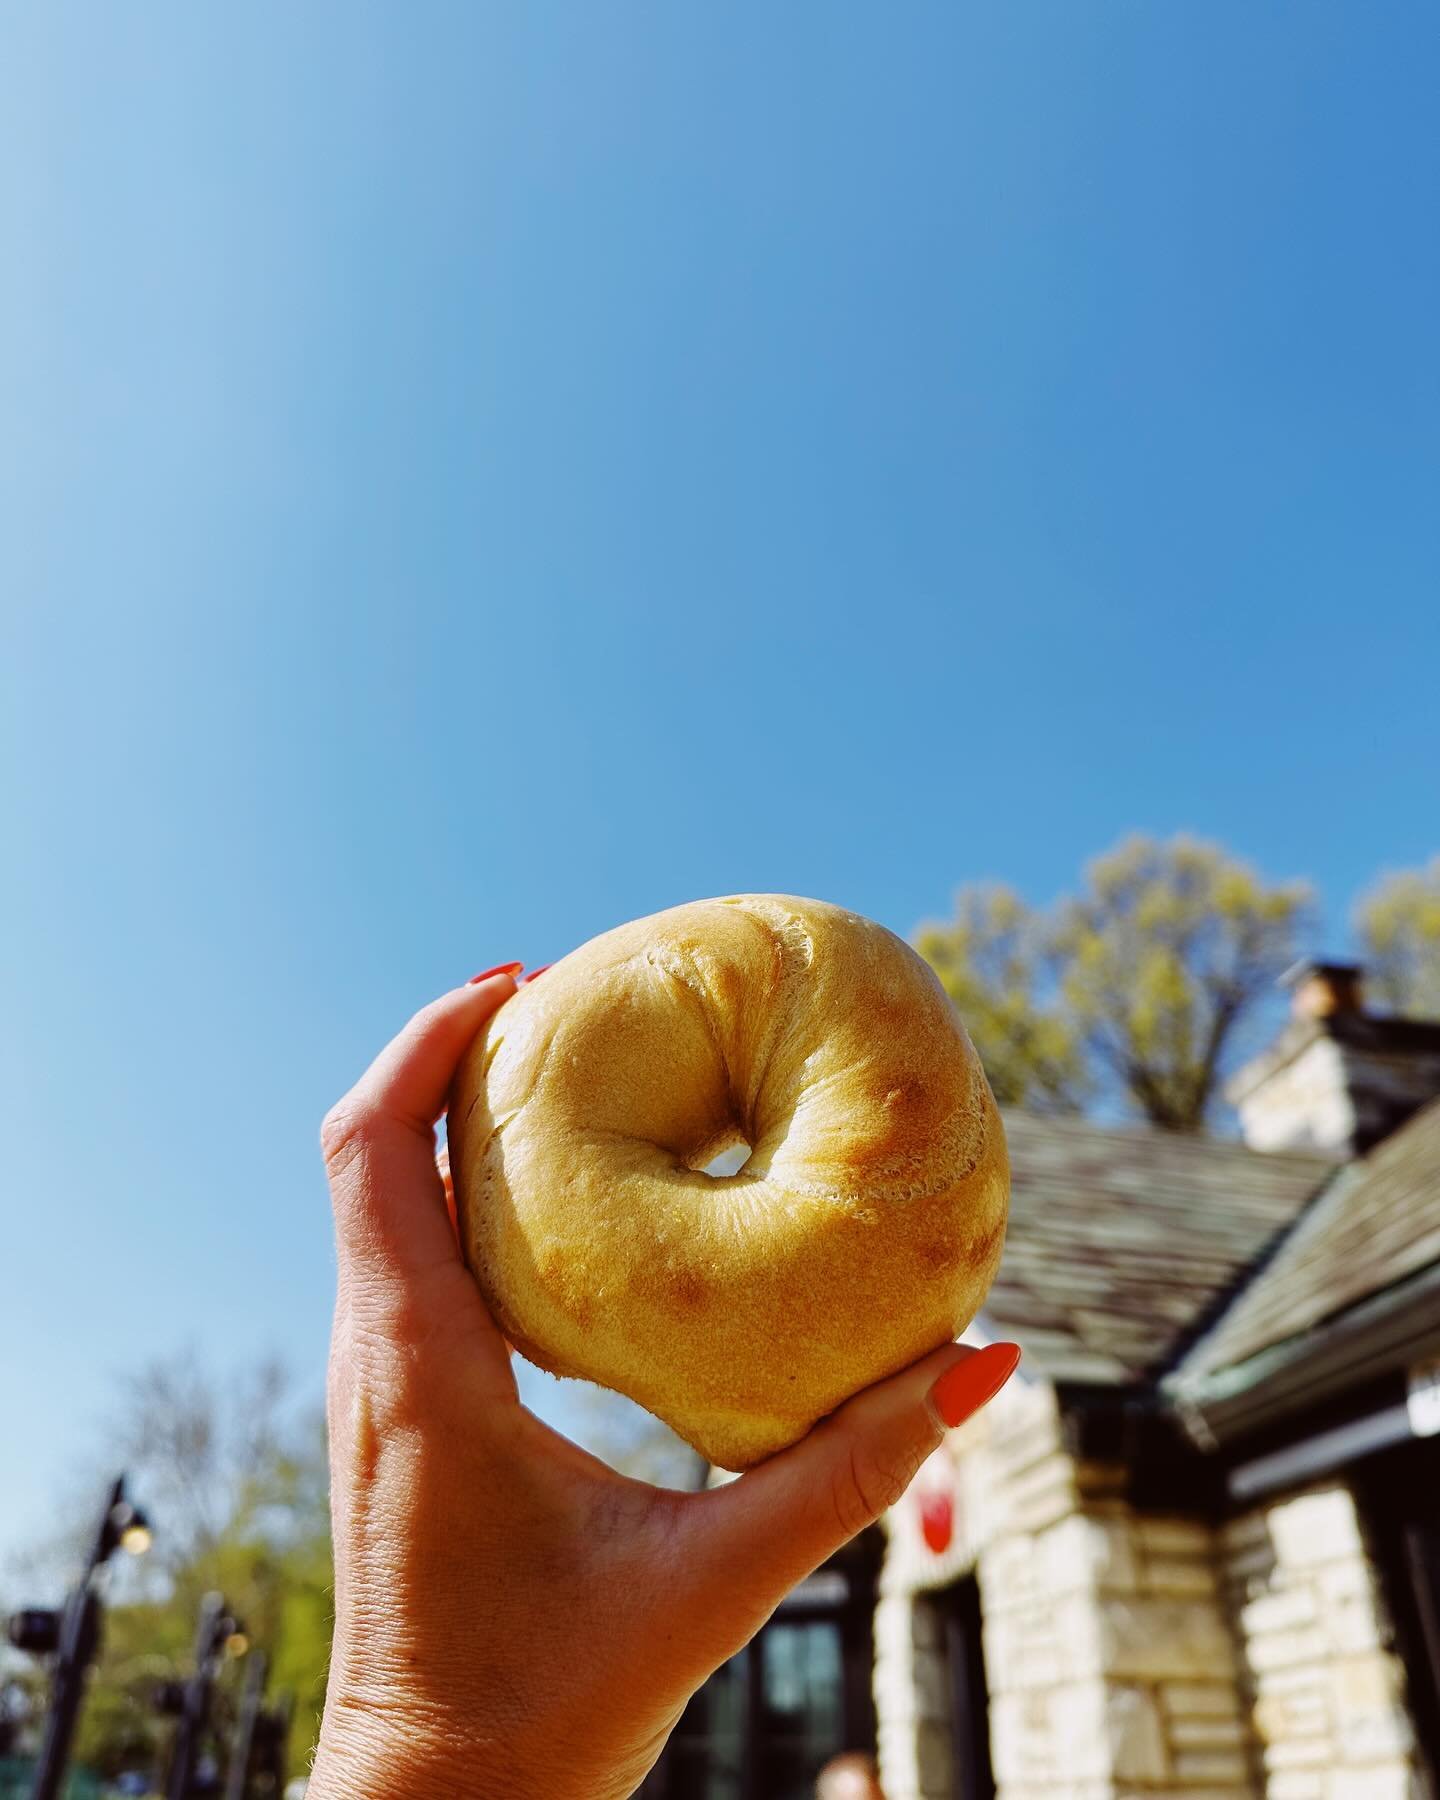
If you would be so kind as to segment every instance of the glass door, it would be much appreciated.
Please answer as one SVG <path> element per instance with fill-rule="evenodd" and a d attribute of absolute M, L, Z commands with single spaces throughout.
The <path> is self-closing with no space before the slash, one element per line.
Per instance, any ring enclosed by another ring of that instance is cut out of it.
<path fill-rule="evenodd" d="M 878 1537 L 866 1534 L 788 1595 L 755 1640 L 720 1669 L 691 1699 L 658 1765 L 640 1792 L 646 1800 L 811 1800 L 817 1774 L 827 1761 L 845 1751 L 873 1751 L 875 1731 L 872 1692 L 874 1585 L 881 1549 Z"/>
<path fill-rule="evenodd" d="M 845 1745 L 842 1646 L 838 1621 L 821 1618 L 798 1624 L 778 1617 L 757 1639 L 760 1667 L 755 1696 L 758 1712 L 754 1732 L 754 1792 L 773 1800 L 812 1800 L 816 1775 L 827 1761 L 849 1746 Z"/>

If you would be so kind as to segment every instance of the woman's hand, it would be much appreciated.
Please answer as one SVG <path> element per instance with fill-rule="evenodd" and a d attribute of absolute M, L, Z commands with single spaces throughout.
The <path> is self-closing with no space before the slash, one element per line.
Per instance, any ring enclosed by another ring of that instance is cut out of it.
<path fill-rule="evenodd" d="M 790 1587 L 896 1501 L 943 1434 L 989 1399 L 1015 1367 L 1016 1349 L 948 1346 L 852 1400 L 795 1446 L 726 1486 L 693 1495 L 656 1490 L 615 1473 L 541 1423 L 520 1404 L 507 1347 L 461 1260 L 435 1158 L 434 1131 L 460 1057 L 486 1018 L 515 990 L 505 971 L 447 994 L 417 1015 L 327 1118 L 322 1135 L 335 1213 L 340 1273 L 328 1392 L 338 1622 L 310 1800 L 450 1800 L 618 1800 L 638 1788 L 695 1688 L 755 1633 Z"/>

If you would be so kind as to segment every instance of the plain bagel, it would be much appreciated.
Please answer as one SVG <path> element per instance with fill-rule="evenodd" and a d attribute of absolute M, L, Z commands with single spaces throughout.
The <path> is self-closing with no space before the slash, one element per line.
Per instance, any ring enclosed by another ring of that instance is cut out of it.
<path fill-rule="evenodd" d="M 535 1364 L 623 1392 L 664 1420 L 713 1464 L 739 1470 L 791 1443 L 851 1394 L 955 1337 L 977 1312 L 1000 1258 L 1009 1196 L 1003 1130 L 984 1075 L 956 1012 L 930 968 L 895 934 L 829 903 L 777 895 L 744 895 L 685 904 L 609 931 L 564 958 L 502 1006 L 466 1055 L 451 1098 L 449 1140 L 461 1235 L 470 1267 L 507 1338 Z M 720 1151 L 743 1142 L 752 1147 L 742 1172 L 720 1177 L 703 1172 Z"/>

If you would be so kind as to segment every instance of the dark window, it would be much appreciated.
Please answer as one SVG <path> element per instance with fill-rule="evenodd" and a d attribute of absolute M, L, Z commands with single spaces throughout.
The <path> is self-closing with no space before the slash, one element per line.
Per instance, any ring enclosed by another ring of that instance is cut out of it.
<path fill-rule="evenodd" d="M 656 1768 L 641 1791 L 646 1800 L 810 1800 L 817 1774 L 827 1761 L 846 1750 L 874 1751 L 875 1725 L 871 1690 L 875 1577 L 882 1545 L 873 1531 L 850 1545 L 787 1597 L 755 1640 L 720 1669 L 693 1697 Z"/>
<path fill-rule="evenodd" d="M 1395 1648 L 1405 1668 L 1408 1705 L 1422 1749 L 1435 1775 L 1440 1778 L 1440 1501 L 1440 1439 L 1413 1442 L 1367 1460 L 1356 1472 L 1356 1487 L 1395 1635 Z"/>
<path fill-rule="evenodd" d="M 991 1761 L 988 1709 L 988 1691 L 982 1645 L 980 1596 L 974 1577 L 956 1583 L 948 1592 L 949 1604 L 946 1610 L 946 1647 L 950 1681 L 956 1800 L 992 1800 L 996 1790 Z"/>
<path fill-rule="evenodd" d="M 996 1791 L 990 1756 L 988 1694 L 981 1635 L 981 1614 L 978 1584 L 972 1576 L 917 1600 L 930 1614 L 936 1641 L 945 1661 L 954 1800 L 993 1800 Z"/>

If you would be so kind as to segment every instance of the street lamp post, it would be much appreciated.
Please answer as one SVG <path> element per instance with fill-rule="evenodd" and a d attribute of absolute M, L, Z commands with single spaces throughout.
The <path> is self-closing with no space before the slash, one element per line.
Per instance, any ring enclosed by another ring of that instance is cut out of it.
<path fill-rule="evenodd" d="M 268 1660 L 264 1650 L 256 1650 L 250 1656 L 246 1680 L 233 1739 L 223 1800 L 245 1800 L 250 1783 L 252 1758 L 262 1714 L 262 1704 L 268 1669 Z"/>
<path fill-rule="evenodd" d="M 233 1737 L 223 1800 L 251 1800 L 251 1795 L 278 1797 L 284 1790 L 285 1750 L 291 1719 L 291 1694 L 283 1691 L 271 1706 L 264 1706 L 264 1693 L 269 1672 L 268 1658 L 263 1651 L 253 1651 Z"/>
<path fill-rule="evenodd" d="M 82 1576 L 69 1595 L 63 1609 L 28 1609 L 11 1616 L 8 1634 L 15 1647 L 36 1655 L 55 1655 L 45 1729 L 32 1789 L 32 1800 L 56 1800 L 64 1780 L 88 1670 L 98 1653 L 103 1611 L 97 1587 L 98 1574 L 118 1547 L 138 1554 L 150 1545 L 150 1528 L 142 1512 L 125 1499 L 123 1475 L 113 1482 Z"/>
<path fill-rule="evenodd" d="M 242 1636 L 239 1622 L 229 1613 L 222 1595 L 216 1592 L 207 1594 L 201 1603 L 194 1649 L 193 1670 L 187 1681 L 173 1692 L 173 1709 L 179 1717 L 166 1790 L 166 1800 L 189 1800 L 191 1785 L 208 1723 L 217 1664 L 231 1642 Z"/>
<path fill-rule="evenodd" d="M 273 1705 L 263 1713 L 257 1727 L 258 1753 L 252 1766 L 252 1782 L 257 1784 L 260 1795 L 279 1800 L 285 1789 L 286 1752 L 292 1714 L 293 1696 L 288 1690 L 280 1694 Z"/>

